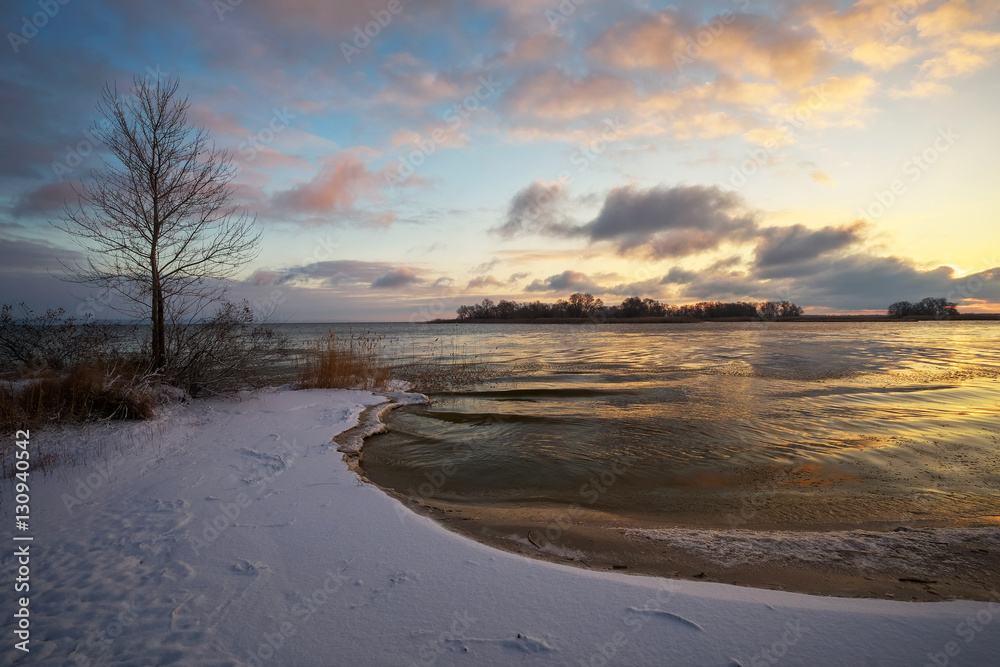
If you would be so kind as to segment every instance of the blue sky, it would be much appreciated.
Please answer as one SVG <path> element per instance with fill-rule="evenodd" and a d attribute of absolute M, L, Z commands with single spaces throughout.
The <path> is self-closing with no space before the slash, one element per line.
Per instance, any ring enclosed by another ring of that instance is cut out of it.
<path fill-rule="evenodd" d="M 81 257 L 72 240 L 49 226 L 103 151 L 87 135 L 105 82 L 127 87 L 133 76 L 177 76 L 192 105 L 188 118 L 229 151 L 240 168 L 235 198 L 255 215 L 263 235 L 261 253 L 241 274 L 231 293 L 294 321 L 394 321 L 449 316 L 457 305 L 492 298 L 553 301 L 586 290 L 613 304 L 633 294 L 676 304 L 712 299 L 791 299 L 813 313 L 882 311 L 893 300 L 947 295 L 965 311 L 1000 311 L 1000 224 L 995 162 L 1000 136 L 995 118 L 1000 96 L 1000 3 L 972 0 L 824 2 L 548 2 L 540 0 L 293 2 L 36 2 L 5 2 L 0 111 L 0 301 L 114 316 L 106 304 L 58 279 L 62 264 Z"/>

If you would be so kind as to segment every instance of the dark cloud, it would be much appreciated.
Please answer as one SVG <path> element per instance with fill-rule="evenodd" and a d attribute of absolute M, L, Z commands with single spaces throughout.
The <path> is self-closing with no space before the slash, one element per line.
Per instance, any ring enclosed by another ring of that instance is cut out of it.
<path fill-rule="evenodd" d="M 408 286 L 417 283 L 422 282 L 416 272 L 411 269 L 403 267 L 398 269 L 393 269 L 375 280 L 371 284 L 371 288 L 376 289 L 394 289 Z"/>
<path fill-rule="evenodd" d="M 685 270 L 678 267 L 672 267 L 669 271 L 661 280 L 661 284 L 684 284 L 689 283 L 697 278 L 697 272 Z"/>
<path fill-rule="evenodd" d="M 0 238 L 0 272 L 5 274 L 24 273 L 33 274 L 38 273 L 45 274 L 60 271 L 62 264 L 71 265 L 83 257 L 79 252 L 61 247 L 47 241 L 39 240 Z"/>
<path fill-rule="evenodd" d="M 751 237 L 757 230 L 757 223 L 752 212 L 748 212 L 741 197 L 735 193 L 715 187 L 696 186 L 659 186 L 644 190 L 631 186 L 614 189 L 609 193 L 597 218 L 576 230 L 594 241 L 615 241 L 623 252 L 643 245 L 651 255 L 658 257 L 677 257 L 715 248 L 725 240 L 744 240 Z"/>
<path fill-rule="evenodd" d="M 77 194 L 74 188 L 79 189 L 79 181 L 65 180 L 45 184 L 23 195 L 18 201 L 14 208 L 15 215 L 19 216 L 50 213 L 62 211 L 66 204 L 73 205 L 77 204 Z"/>
<path fill-rule="evenodd" d="M 533 232 L 565 237 L 584 237 L 593 242 L 607 241 L 615 243 L 621 253 L 638 249 L 655 258 L 681 257 L 713 249 L 728 241 L 745 241 L 753 239 L 758 232 L 755 212 L 749 210 L 739 195 L 713 186 L 661 186 L 645 189 L 629 186 L 613 189 L 607 196 L 597 217 L 585 225 L 572 225 L 561 211 L 566 202 L 563 189 L 559 186 L 537 181 L 518 192 L 511 201 L 505 223 L 494 230 L 506 237 Z"/>
<path fill-rule="evenodd" d="M 383 262 L 367 262 L 352 260 L 334 260 L 276 270 L 258 270 L 246 281 L 251 285 L 287 285 L 307 282 L 316 282 L 325 287 L 334 287 L 369 284 L 384 276 L 396 266 Z"/>
<path fill-rule="evenodd" d="M 977 300 L 1000 302 L 1000 267 L 995 267 L 959 278 L 951 267 L 941 266 L 931 269 L 922 269 L 909 259 L 893 256 L 875 256 L 863 253 L 839 257 L 815 257 L 792 275 L 777 274 L 752 268 L 748 271 L 706 269 L 702 271 L 690 271 L 674 268 L 662 279 L 661 283 L 680 285 L 676 298 L 682 301 L 749 299 L 754 300 L 788 299 L 804 306 L 846 311 L 859 310 L 883 310 L 892 302 L 900 300 L 916 301 L 925 297 L 945 297 L 962 305 L 971 305 Z"/>
<path fill-rule="evenodd" d="M 856 222 L 852 224 L 838 227 L 827 226 L 817 230 L 810 229 L 800 224 L 783 227 L 774 227 L 762 230 L 763 239 L 757 247 L 755 255 L 756 265 L 762 268 L 805 262 L 831 252 L 845 248 L 860 241 L 867 226 L 865 222 Z"/>
<path fill-rule="evenodd" d="M 569 228 L 561 211 L 567 200 L 565 189 L 559 182 L 551 183 L 543 181 L 535 181 L 516 193 L 509 204 L 504 223 L 492 230 L 505 238 L 511 238 L 522 233 L 545 233 L 552 234 L 566 233 Z"/>
<path fill-rule="evenodd" d="M 535 280 L 524 289 L 529 292 L 587 292 L 597 294 L 602 294 L 606 292 L 605 288 L 596 284 L 585 274 L 570 269 L 560 274 L 554 275 L 544 280 Z"/>
<path fill-rule="evenodd" d="M 845 257 L 811 263 L 809 272 L 795 278 L 792 288 L 798 299 L 804 304 L 846 309 L 884 309 L 892 302 L 900 300 L 918 300 L 924 297 L 944 297 L 950 294 L 957 296 L 961 280 L 956 277 L 951 267 L 943 266 L 924 271 L 908 259 L 892 256 L 879 257 L 863 254 L 856 254 Z M 989 298 L 1000 297 L 1000 285 L 987 280 L 987 287 L 979 291 Z"/>

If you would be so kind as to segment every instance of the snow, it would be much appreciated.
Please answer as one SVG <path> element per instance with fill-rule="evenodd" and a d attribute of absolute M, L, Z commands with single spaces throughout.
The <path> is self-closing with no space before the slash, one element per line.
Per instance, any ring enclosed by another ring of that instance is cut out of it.
<path fill-rule="evenodd" d="M 102 446 L 107 459 L 32 481 L 31 548 L 31 651 L 27 655 L 14 648 L 13 594 L 4 595 L 2 658 L 18 664 L 95 665 L 773 665 L 991 665 L 1000 653 L 1000 604 L 979 602 L 914 603 L 817 597 L 723 585 L 588 571 L 507 554 L 452 533 L 355 477 L 330 439 L 356 425 L 363 408 L 388 400 L 366 391 L 269 391 L 237 401 L 217 399 L 177 405 L 155 422 L 89 429 L 77 435 L 79 446 Z M 3 590 L 11 592 L 17 567 L 9 545 L 3 563 Z M 2 521 L 11 526 L 11 490 L 4 489 Z M 33 431 L 33 447 L 50 435 Z"/>

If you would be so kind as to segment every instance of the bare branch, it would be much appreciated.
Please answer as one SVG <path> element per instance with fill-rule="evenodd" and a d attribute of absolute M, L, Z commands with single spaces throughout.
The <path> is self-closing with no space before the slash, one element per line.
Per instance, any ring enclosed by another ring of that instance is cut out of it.
<path fill-rule="evenodd" d="M 195 322 L 212 302 L 225 296 L 226 281 L 257 254 L 261 235 L 255 231 L 256 218 L 233 203 L 233 181 L 237 172 L 228 153 L 210 144 L 207 131 L 188 124 L 189 99 L 178 97 L 179 79 L 134 78 L 130 94 L 124 96 L 115 85 L 105 85 L 97 110 L 106 122 L 94 125 L 94 133 L 107 148 L 102 169 L 91 171 L 91 181 L 78 187 L 76 207 L 67 206 L 61 218 L 51 224 L 71 235 L 87 253 L 87 259 L 65 268 L 70 282 L 96 287 L 121 297 L 115 308 L 130 315 L 150 318 L 154 367 L 163 368 L 169 361 L 166 326 Z"/>

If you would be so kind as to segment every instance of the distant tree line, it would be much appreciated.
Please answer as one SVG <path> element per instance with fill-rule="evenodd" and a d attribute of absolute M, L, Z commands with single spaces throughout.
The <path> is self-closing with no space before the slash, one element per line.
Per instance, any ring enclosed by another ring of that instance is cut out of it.
<path fill-rule="evenodd" d="M 919 316 L 936 317 L 940 318 L 959 315 L 956 304 L 948 301 L 944 298 L 935 298 L 927 297 L 918 302 L 899 301 L 890 305 L 887 310 L 887 316 L 892 317 Z"/>
<path fill-rule="evenodd" d="M 795 317 L 802 314 L 802 308 L 788 301 L 774 302 L 704 302 L 679 306 L 671 306 L 650 298 L 629 297 L 617 305 L 605 305 L 601 299 L 585 293 L 574 293 L 567 300 L 561 299 L 554 303 L 501 300 L 496 302 L 488 298 L 477 304 L 460 306 L 457 310 L 458 320 L 521 319 L 599 317 L 614 318 L 674 317 L 700 319 L 748 317 L 767 319 L 782 317 Z"/>

